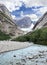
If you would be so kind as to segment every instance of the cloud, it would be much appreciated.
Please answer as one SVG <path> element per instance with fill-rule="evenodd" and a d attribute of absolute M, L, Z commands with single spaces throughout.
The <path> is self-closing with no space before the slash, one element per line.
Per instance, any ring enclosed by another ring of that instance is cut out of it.
<path fill-rule="evenodd" d="M 12 12 L 16 10 L 20 10 L 20 8 L 23 4 L 24 2 L 25 8 L 32 8 L 34 6 L 36 8 L 32 9 L 35 13 L 30 13 L 30 14 L 28 13 L 32 11 L 28 11 L 27 13 L 27 10 L 25 15 L 24 14 L 25 10 L 23 13 L 23 11 L 17 12 L 19 15 L 19 12 L 21 17 L 26 16 L 29 16 L 30 17 L 32 21 L 37 21 L 39 17 L 40 16 L 46 12 L 47 10 L 47 0 L 27 0 L 29 1 L 25 0 L 13 0 L 15 1 L 11 0 L 0 0 L 0 3 L 2 3 L 7 7 L 10 12 Z M 13 15 L 11 16 L 15 19 L 16 18 L 15 15 Z M 40 8 L 38 8 L 36 7 L 39 6 L 44 6 Z M 16 13 L 16 12 L 15 11 L 15 13 Z"/>
<path fill-rule="evenodd" d="M 22 10 L 20 15 L 21 15 L 22 18 L 24 16 L 24 12 Z"/>
<path fill-rule="evenodd" d="M 27 17 L 25 16 L 30 17 L 31 20 L 33 21 L 37 21 L 38 20 L 38 16 L 35 14 L 29 14 L 25 15 L 22 15 L 22 17 Z"/>
<path fill-rule="evenodd" d="M 47 12 L 47 7 L 42 7 L 44 8 L 40 8 L 40 10 L 39 10 L 41 14 L 45 14 L 43 13 Z"/>
<path fill-rule="evenodd" d="M 26 7 L 39 6 L 47 6 L 47 0 L 27 0 L 29 1 L 25 0 L 13 0 L 15 1 L 11 0 L 0 0 L 0 3 L 3 3 L 9 10 L 10 11 L 18 10 L 22 5 L 24 3 Z"/>
<path fill-rule="evenodd" d="M 37 15 L 36 14 L 32 14 L 28 16 L 30 17 L 32 21 L 37 21 L 38 19 Z"/>
<path fill-rule="evenodd" d="M 40 1 L 39 3 L 39 0 L 30 0 L 26 1 L 28 0 L 23 0 L 24 4 L 25 2 L 26 7 L 38 6 L 42 5 Z"/>
<path fill-rule="evenodd" d="M 15 15 L 11 15 L 13 19 L 16 19 L 16 16 Z"/>
<path fill-rule="evenodd" d="M 25 0 L 21 0 L 25 3 L 26 7 L 38 6 L 47 6 L 47 0 L 27 0 L 29 1 Z"/>
<path fill-rule="evenodd" d="M 38 9 L 34 9 L 35 13 L 38 17 L 39 18 L 45 13 L 47 12 L 47 7 L 43 6 L 45 7 L 42 7 Z"/>
<path fill-rule="evenodd" d="M 19 10 L 20 6 L 21 8 L 22 3 L 18 0 L 13 0 L 15 1 L 11 0 L 0 0 L 0 3 L 2 3 L 7 7 L 10 12 L 14 11 L 15 10 Z"/>

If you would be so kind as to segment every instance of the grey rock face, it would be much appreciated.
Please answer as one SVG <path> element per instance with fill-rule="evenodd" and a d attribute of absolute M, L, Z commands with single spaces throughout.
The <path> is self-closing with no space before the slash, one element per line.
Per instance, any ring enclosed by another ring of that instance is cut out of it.
<path fill-rule="evenodd" d="M 47 12 L 38 20 L 33 29 L 39 29 L 43 27 L 47 27 Z"/>
<path fill-rule="evenodd" d="M 0 4 L 0 29 L 1 31 L 6 33 L 7 34 L 15 35 L 19 35 L 23 33 L 21 30 L 19 30 L 17 26 L 14 22 L 11 16 L 11 15 L 6 7 L 2 4 Z"/>
<path fill-rule="evenodd" d="M 1 11 L 7 15 L 11 18 L 12 18 L 10 13 L 8 9 L 2 4 L 0 4 L 0 11 Z"/>

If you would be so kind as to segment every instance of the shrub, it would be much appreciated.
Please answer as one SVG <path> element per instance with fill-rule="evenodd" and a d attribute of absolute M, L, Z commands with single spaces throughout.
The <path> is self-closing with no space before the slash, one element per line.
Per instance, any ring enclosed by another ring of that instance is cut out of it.
<path fill-rule="evenodd" d="M 3 32 L 2 33 L 0 29 L 0 40 L 9 40 L 10 39 L 10 35 L 6 34 Z"/>
<path fill-rule="evenodd" d="M 45 28 L 39 29 L 29 33 L 23 36 L 21 36 L 17 38 L 16 38 L 12 40 L 19 41 L 24 42 L 22 41 L 26 42 L 24 41 L 33 42 L 36 44 L 38 44 L 47 45 L 47 27 Z"/>

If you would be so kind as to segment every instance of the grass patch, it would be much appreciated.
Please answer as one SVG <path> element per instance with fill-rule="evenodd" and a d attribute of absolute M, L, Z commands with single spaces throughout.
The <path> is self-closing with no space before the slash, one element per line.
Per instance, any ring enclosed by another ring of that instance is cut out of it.
<path fill-rule="evenodd" d="M 9 40 L 11 38 L 10 35 L 6 34 L 0 30 L 0 40 Z"/>

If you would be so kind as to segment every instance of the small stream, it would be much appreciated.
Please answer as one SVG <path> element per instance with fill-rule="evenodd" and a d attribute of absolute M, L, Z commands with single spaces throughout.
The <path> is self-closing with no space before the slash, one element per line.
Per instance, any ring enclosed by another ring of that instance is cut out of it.
<path fill-rule="evenodd" d="M 33 45 L 27 48 L 14 51 L 12 51 L 0 54 L 0 65 L 47 65 L 47 46 L 37 45 L 33 44 Z"/>

